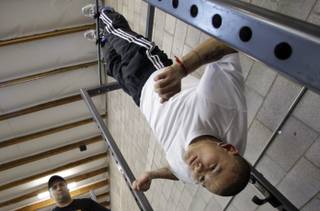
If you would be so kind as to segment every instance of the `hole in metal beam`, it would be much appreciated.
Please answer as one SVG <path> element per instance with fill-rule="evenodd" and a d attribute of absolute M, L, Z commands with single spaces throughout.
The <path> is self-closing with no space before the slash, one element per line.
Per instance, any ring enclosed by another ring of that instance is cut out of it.
<path fill-rule="evenodd" d="M 196 5 L 192 5 L 190 11 L 190 13 L 192 17 L 196 17 L 198 14 L 198 7 Z"/>
<path fill-rule="evenodd" d="M 244 42 L 246 42 L 250 41 L 250 40 L 252 37 L 252 31 L 250 27 L 246 26 L 245 26 L 241 28 L 239 34 L 240 39 Z"/>
<path fill-rule="evenodd" d="M 292 54 L 292 50 L 291 46 L 287 43 L 285 42 L 281 42 L 283 43 L 279 43 L 275 48 L 274 53 L 276 57 L 280 60 L 284 60 L 288 59 L 291 55 Z"/>

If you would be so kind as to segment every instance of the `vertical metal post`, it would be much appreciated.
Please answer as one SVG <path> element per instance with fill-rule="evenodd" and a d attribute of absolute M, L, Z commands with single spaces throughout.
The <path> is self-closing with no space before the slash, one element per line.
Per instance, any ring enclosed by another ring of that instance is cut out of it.
<path fill-rule="evenodd" d="M 304 86 L 303 86 L 296 97 L 293 101 L 288 110 L 286 114 L 280 122 L 274 131 L 266 145 L 260 155 L 256 161 L 253 166 L 256 167 L 259 162 L 262 158 L 262 157 L 273 141 L 279 133 L 289 117 L 294 110 L 297 105 L 300 101 L 308 89 Z"/>
<path fill-rule="evenodd" d="M 116 164 L 120 172 L 124 178 L 127 185 L 132 194 L 141 210 L 146 211 L 151 211 L 153 210 L 149 202 L 144 194 L 145 193 L 134 191 L 131 187 L 132 182 L 136 179 L 132 172 L 115 142 L 111 134 L 107 128 L 103 120 L 97 110 L 91 98 L 88 93 L 86 89 L 81 89 L 80 91 L 83 99 L 97 124 L 99 129 L 103 136 L 106 142 L 107 146 L 111 153 L 111 155 L 115 161 Z"/>
<path fill-rule="evenodd" d="M 153 26 L 154 19 L 155 7 L 149 4 L 148 5 L 147 15 L 146 26 L 146 37 L 150 40 L 152 40 Z"/>
<path fill-rule="evenodd" d="M 98 71 L 99 81 L 99 85 L 101 86 L 103 82 L 102 81 L 101 64 L 101 55 L 100 38 L 100 32 L 99 21 L 99 17 L 97 17 L 96 20 L 96 25 L 97 41 L 97 49 L 98 65 Z M 96 13 L 98 16 L 99 12 L 99 0 L 96 0 Z"/>

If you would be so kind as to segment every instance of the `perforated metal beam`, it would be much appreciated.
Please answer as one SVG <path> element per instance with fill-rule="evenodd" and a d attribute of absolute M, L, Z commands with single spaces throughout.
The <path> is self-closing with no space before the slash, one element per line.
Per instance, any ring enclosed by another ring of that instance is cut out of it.
<path fill-rule="evenodd" d="M 144 1 L 172 15 L 197 28 L 264 63 L 283 74 L 313 90 L 320 93 L 320 27 L 283 15 L 237 0 L 146 0 Z"/>

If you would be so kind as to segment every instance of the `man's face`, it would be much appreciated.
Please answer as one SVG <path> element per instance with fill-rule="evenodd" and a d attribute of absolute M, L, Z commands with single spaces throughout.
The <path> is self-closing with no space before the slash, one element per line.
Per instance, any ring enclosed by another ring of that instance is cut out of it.
<path fill-rule="evenodd" d="M 211 140 L 204 140 L 191 144 L 188 148 L 186 154 L 184 158 L 189 167 L 192 172 L 192 176 L 195 181 L 200 184 L 211 192 L 218 194 L 225 185 L 229 182 L 233 180 L 236 175 L 232 170 L 235 165 L 235 156 L 239 153 L 232 145 L 228 144 L 220 144 Z"/>
<path fill-rule="evenodd" d="M 51 196 L 56 202 L 60 203 L 64 203 L 69 201 L 71 197 L 69 191 L 68 187 L 67 189 L 67 184 L 63 181 L 56 181 L 52 186 L 49 191 Z"/>

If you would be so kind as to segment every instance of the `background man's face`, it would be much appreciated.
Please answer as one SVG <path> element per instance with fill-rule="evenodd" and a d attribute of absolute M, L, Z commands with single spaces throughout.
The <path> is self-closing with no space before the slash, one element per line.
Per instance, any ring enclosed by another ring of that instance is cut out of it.
<path fill-rule="evenodd" d="M 70 195 L 68 187 L 67 189 L 67 184 L 63 181 L 57 181 L 57 182 L 53 184 L 53 185 L 50 189 L 50 193 L 52 198 L 57 202 L 62 203 L 66 202 L 71 199 Z"/>

